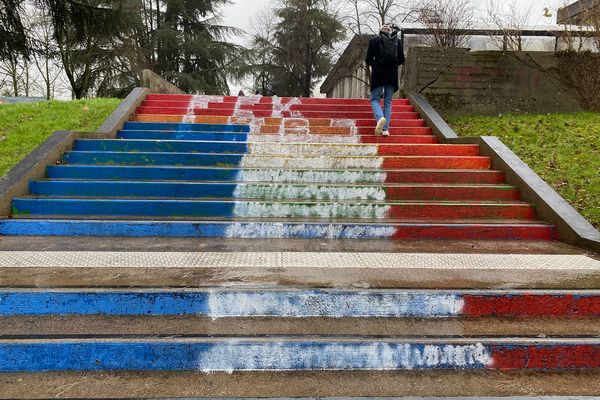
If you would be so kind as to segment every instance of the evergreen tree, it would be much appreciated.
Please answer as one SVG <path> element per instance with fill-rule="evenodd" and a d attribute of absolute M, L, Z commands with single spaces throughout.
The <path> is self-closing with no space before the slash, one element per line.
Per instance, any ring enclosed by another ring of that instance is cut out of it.
<path fill-rule="evenodd" d="M 280 5 L 276 11 L 279 21 L 276 27 L 275 37 L 276 47 L 274 51 L 276 63 L 282 67 L 273 71 L 275 82 L 275 90 L 278 95 L 301 96 L 310 97 L 312 90 L 317 82 L 330 71 L 332 64 L 333 45 L 344 37 L 344 28 L 334 13 L 329 10 L 329 0 L 281 0 Z"/>
<path fill-rule="evenodd" d="M 46 7 L 51 17 L 54 32 L 54 36 L 65 73 L 70 83 L 73 96 L 78 99 L 85 97 L 97 84 L 104 76 L 113 74 L 116 63 L 120 56 L 130 51 L 128 39 L 131 35 L 131 28 L 138 19 L 136 15 L 139 10 L 139 2 L 134 0 L 38 0 L 39 6 Z"/>
<path fill-rule="evenodd" d="M 23 0 L 0 0 L 0 60 L 4 60 L 15 57 L 15 53 L 27 55 L 29 50 L 28 44 L 23 25 L 20 17 L 21 7 Z"/>
<path fill-rule="evenodd" d="M 178 86 L 185 91 L 191 93 L 224 94 L 229 92 L 227 78 L 231 70 L 244 55 L 244 49 L 226 41 L 226 36 L 239 31 L 234 28 L 221 25 L 219 11 L 222 6 L 227 4 L 230 0 L 161 0 L 156 13 L 157 18 L 153 24 L 156 28 L 151 42 L 154 46 L 156 64 L 153 69 L 164 77 Z"/>

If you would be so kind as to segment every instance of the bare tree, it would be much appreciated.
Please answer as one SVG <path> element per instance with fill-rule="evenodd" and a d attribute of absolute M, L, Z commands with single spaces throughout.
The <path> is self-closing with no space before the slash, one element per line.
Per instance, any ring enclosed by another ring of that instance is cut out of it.
<path fill-rule="evenodd" d="M 380 26 L 386 23 L 393 23 L 400 24 L 407 21 L 414 22 L 416 18 L 416 1 L 384 0 L 338 0 L 338 6 L 339 12 L 343 17 L 343 23 L 355 34 L 376 34 L 379 30 Z"/>
<path fill-rule="evenodd" d="M 253 83 L 253 90 L 257 90 L 262 94 L 266 95 L 272 91 L 273 79 L 273 74 L 276 69 L 280 68 L 275 61 L 276 42 L 275 37 L 278 20 L 272 9 L 267 8 L 258 12 L 255 16 L 251 18 L 251 23 L 253 32 L 252 41 L 252 50 L 250 53 L 250 61 L 243 74 L 252 77 Z"/>
<path fill-rule="evenodd" d="M 492 42 L 499 48 L 504 50 L 519 51 L 523 50 L 524 41 L 522 33 L 528 22 L 533 10 L 533 5 L 523 11 L 519 10 L 520 0 L 511 0 L 508 2 L 500 0 L 489 0 L 487 13 L 488 15 L 488 22 L 496 27 L 503 32 L 501 40 L 496 36 L 491 37 Z"/>
<path fill-rule="evenodd" d="M 53 32 L 52 21 L 50 16 L 45 8 L 39 8 L 32 12 L 30 16 L 26 18 L 27 31 L 35 49 L 32 53 L 33 64 L 37 73 L 43 82 L 43 92 L 45 97 L 49 100 L 54 97 L 55 89 L 56 84 L 61 74 L 62 69 L 60 65 L 56 43 L 53 39 Z"/>
<path fill-rule="evenodd" d="M 424 43 L 436 47 L 451 48 L 464 46 L 470 38 L 461 31 L 472 27 L 473 23 L 473 8 L 469 0 L 428 0 L 417 10 L 417 21 L 429 29 L 430 33 L 424 37 Z"/>
<path fill-rule="evenodd" d="M 15 97 L 21 96 L 23 87 L 22 82 L 23 74 L 24 70 L 22 64 L 21 56 L 14 52 L 10 57 L 6 57 L 0 64 L 0 75 L 4 76 L 4 80 L 8 89 L 4 91 L 10 94 Z"/>

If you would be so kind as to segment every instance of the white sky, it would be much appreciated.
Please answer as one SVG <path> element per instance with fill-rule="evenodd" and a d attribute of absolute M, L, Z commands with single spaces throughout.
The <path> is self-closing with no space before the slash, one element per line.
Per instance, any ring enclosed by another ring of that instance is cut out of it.
<path fill-rule="evenodd" d="M 238 27 L 249 32 L 251 28 L 250 20 L 257 12 L 270 6 L 275 3 L 275 0 L 233 0 L 233 4 L 223 8 L 224 20 L 224 24 Z M 566 0 L 520 0 L 519 5 L 522 12 L 532 11 L 530 15 L 530 25 L 550 25 L 555 23 L 556 19 L 556 9 L 560 6 L 567 2 L 573 2 Z M 473 5 L 479 15 L 485 15 L 488 7 L 488 0 L 472 0 Z M 548 7 L 552 12 L 553 18 L 545 18 L 542 16 L 544 7 Z M 241 44 L 244 38 L 239 38 Z"/>
<path fill-rule="evenodd" d="M 227 6 L 222 9 L 223 17 L 223 24 L 237 27 L 247 32 L 247 35 L 230 39 L 235 42 L 245 46 L 252 32 L 252 25 L 251 20 L 258 12 L 274 5 L 277 0 L 233 0 L 231 5 Z M 525 13 L 530 11 L 529 21 L 529 25 L 535 26 L 546 25 L 555 25 L 556 19 L 556 10 L 564 4 L 573 2 L 575 0 L 519 0 L 520 13 Z M 473 6 L 476 11 L 476 17 L 482 17 L 487 15 L 489 0 L 471 0 Z M 231 88 L 232 94 L 236 94 L 241 89 L 248 89 L 249 82 L 242 83 L 231 82 Z M 552 13 L 552 18 L 543 17 L 544 7 L 548 7 Z M 513 0 L 497 0 L 502 4 L 511 3 Z"/>

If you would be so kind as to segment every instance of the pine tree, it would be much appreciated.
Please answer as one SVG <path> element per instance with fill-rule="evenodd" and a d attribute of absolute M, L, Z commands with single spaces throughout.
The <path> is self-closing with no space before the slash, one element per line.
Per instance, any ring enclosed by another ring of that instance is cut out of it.
<path fill-rule="evenodd" d="M 227 0 L 161 0 L 157 13 L 153 42 L 155 47 L 156 59 L 155 71 L 188 93 L 224 94 L 229 92 L 227 78 L 230 70 L 243 55 L 243 49 L 239 46 L 226 42 L 227 35 L 238 32 L 235 28 L 221 25 L 219 13 L 220 8 L 230 2 Z"/>
<path fill-rule="evenodd" d="M 27 55 L 29 52 L 29 48 L 23 25 L 20 17 L 21 7 L 23 0 L 0 0 L 0 60 L 5 60 L 14 57 L 16 53 Z"/>
<path fill-rule="evenodd" d="M 344 37 L 344 29 L 336 15 L 329 10 L 329 0 L 281 0 L 280 6 L 276 11 L 279 21 L 276 28 L 275 39 L 277 46 L 275 50 L 275 57 L 277 64 L 283 67 L 274 71 L 275 79 L 275 89 L 278 95 L 300 96 L 310 97 L 311 92 L 318 80 L 329 72 L 332 66 L 333 45 Z"/>

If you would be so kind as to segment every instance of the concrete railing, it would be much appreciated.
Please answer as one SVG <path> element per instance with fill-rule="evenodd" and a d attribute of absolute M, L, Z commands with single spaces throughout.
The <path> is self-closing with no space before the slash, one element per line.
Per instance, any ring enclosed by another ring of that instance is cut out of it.
<path fill-rule="evenodd" d="M 408 95 L 411 101 L 424 120 L 432 127 L 434 133 L 442 143 L 459 144 L 478 144 L 482 155 L 491 157 L 493 169 L 504 171 L 507 183 L 520 187 L 522 199 L 536 206 L 538 217 L 543 220 L 554 224 L 557 228 L 559 239 L 564 242 L 589 250 L 600 253 L 600 233 L 578 212 L 563 198 L 542 179 L 498 138 L 489 136 L 460 138 L 421 94 L 412 94 Z"/>
<path fill-rule="evenodd" d="M 165 79 L 159 75 L 148 69 L 142 70 L 141 85 L 146 88 L 150 89 L 151 93 L 170 94 L 185 94 L 185 92 L 175 85 Z"/>

